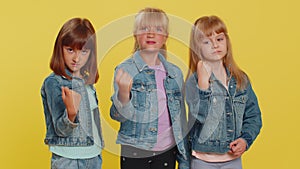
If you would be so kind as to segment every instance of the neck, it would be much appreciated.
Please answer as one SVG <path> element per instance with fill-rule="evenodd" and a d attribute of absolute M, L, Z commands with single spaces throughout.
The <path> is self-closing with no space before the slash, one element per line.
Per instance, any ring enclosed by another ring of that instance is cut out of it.
<path fill-rule="evenodd" d="M 211 68 L 212 71 L 217 79 L 227 88 L 227 75 L 226 70 L 224 66 L 222 61 L 217 61 L 219 62 L 206 62 Z"/>
<path fill-rule="evenodd" d="M 158 57 L 158 52 L 144 51 L 140 51 L 140 55 L 143 59 L 145 63 L 149 66 L 159 65 L 160 63 L 160 61 Z"/>
<path fill-rule="evenodd" d="M 73 77 L 82 78 L 82 74 L 81 76 L 80 71 L 75 71 L 77 72 L 72 72 L 72 75 Z"/>
<path fill-rule="evenodd" d="M 215 72 L 219 72 L 224 70 L 225 68 L 222 61 L 213 62 L 207 61 L 203 61 L 207 63 L 206 64 L 210 66 L 213 73 L 214 72 L 215 74 Z"/>

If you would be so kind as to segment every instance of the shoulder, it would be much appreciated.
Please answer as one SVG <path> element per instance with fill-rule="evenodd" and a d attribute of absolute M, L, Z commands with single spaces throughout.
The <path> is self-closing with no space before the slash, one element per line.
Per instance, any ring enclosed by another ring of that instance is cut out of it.
<path fill-rule="evenodd" d="M 170 62 L 166 61 L 165 63 L 165 67 L 168 72 L 170 73 L 174 72 L 173 73 L 176 75 L 174 76 L 183 77 L 182 70 L 176 65 Z"/>
<path fill-rule="evenodd" d="M 45 78 L 43 85 L 46 89 L 49 88 L 55 88 L 55 86 L 58 86 L 61 82 L 63 78 L 64 77 L 59 76 L 54 73 L 51 73 L 50 75 Z"/>
<path fill-rule="evenodd" d="M 120 64 L 116 66 L 116 68 L 123 67 L 125 67 L 134 63 L 134 61 L 132 57 L 131 57 L 129 58 L 128 58 L 120 63 Z"/>
<path fill-rule="evenodd" d="M 139 73 L 139 69 L 138 67 L 140 66 L 140 68 L 143 68 L 144 66 L 138 65 L 134 60 L 132 57 L 128 59 L 127 59 L 115 67 L 115 75 L 119 69 L 121 69 L 130 74 L 132 77 Z"/>
<path fill-rule="evenodd" d="M 172 69 L 176 71 L 180 71 L 181 73 L 181 69 L 176 65 L 168 61 L 166 61 L 166 65 Z"/>
<path fill-rule="evenodd" d="M 133 61 L 132 57 L 129 58 L 123 61 L 115 67 L 115 70 L 117 70 L 121 68 L 124 69 L 128 69 L 132 67 L 133 67 L 134 59 Z"/>
<path fill-rule="evenodd" d="M 186 80 L 186 84 L 191 84 L 198 83 L 198 79 L 197 74 L 195 71 L 194 73 L 192 73 L 189 75 L 188 76 Z"/>

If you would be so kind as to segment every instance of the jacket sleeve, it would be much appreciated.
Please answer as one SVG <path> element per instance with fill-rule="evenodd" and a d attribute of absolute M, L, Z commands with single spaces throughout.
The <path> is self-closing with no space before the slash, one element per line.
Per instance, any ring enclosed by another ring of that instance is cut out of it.
<path fill-rule="evenodd" d="M 203 123 L 205 119 L 206 115 L 208 111 L 209 104 L 209 100 L 211 93 L 210 89 L 205 90 L 201 90 L 198 86 L 198 84 L 196 74 L 192 74 L 188 79 L 186 83 L 185 89 L 186 95 L 186 101 L 188 105 L 189 111 L 189 117 L 199 121 L 201 123 Z"/>
<path fill-rule="evenodd" d="M 62 99 L 61 88 L 58 81 L 54 78 L 49 78 L 45 80 L 44 86 L 46 98 L 46 103 L 48 107 L 48 108 L 56 134 L 61 137 L 66 137 L 72 134 L 74 127 L 75 129 L 78 125 L 78 118 L 76 117 L 75 121 L 71 122 L 68 117 L 68 114 L 66 108 Z"/>
<path fill-rule="evenodd" d="M 177 158 L 178 165 L 178 169 L 190 169 L 190 154 L 187 154 L 187 158 L 189 159 L 185 159 L 182 154 L 178 153 L 176 158 Z"/>
<path fill-rule="evenodd" d="M 130 101 L 124 105 L 119 101 L 118 96 L 118 91 L 119 89 L 117 83 L 115 82 L 116 72 L 120 69 L 117 67 L 114 74 L 114 84 L 113 82 L 114 89 L 114 93 L 112 97 L 111 98 L 112 104 L 110 110 L 110 114 L 111 118 L 117 121 L 122 122 L 126 121 L 128 119 L 132 119 L 132 118 L 134 114 L 134 108 L 131 101 L 131 97 L 130 100 Z"/>
<path fill-rule="evenodd" d="M 248 100 L 247 100 L 244 114 L 242 128 L 241 134 L 241 138 L 245 139 L 247 142 L 247 148 L 248 150 L 260 132 L 260 130 L 262 126 L 261 112 L 259 107 L 257 98 L 252 88 L 250 82 L 247 88 Z"/>
<path fill-rule="evenodd" d="M 182 95 L 181 102 L 181 112 L 180 116 L 181 122 L 181 127 L 182 139 L 178 144 L 178 148 L 179 148 L 177 156 L 176 156 L 178 164 L 178 169 L 189 169 L 190 167 L 190 154 L 191 156 L 190 148 L 188 140 L 189 136 L 189 130 L 187 122 L 187 117 L 185 105 L 185 101 L 184 103 L 185 98 L 184 93 L 183 95 L 185 89 L 182 87 L 181 91 Z M 180 81 L 179 80 L 180 85 L 179 86 L 184 86 L 183 77 L 184 76 L 181 76 Z M 182 75 L 182 73 L 180 74 Z M 180 153 L 181 152 L 183 153 Z M 184 154 L 186 155 L 183 155 Z"/>

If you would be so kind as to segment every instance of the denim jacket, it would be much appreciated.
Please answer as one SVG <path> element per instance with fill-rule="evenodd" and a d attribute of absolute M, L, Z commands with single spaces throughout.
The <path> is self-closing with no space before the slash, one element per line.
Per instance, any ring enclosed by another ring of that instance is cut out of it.
<path fill-rule="evenodd" d="M 229 81 L 229 86 L 228 90 L 223 86 L 219 80 L 217 80 L 213 74 L 210 78 L 210 87 L 206 90 L 201 90 L 198 86 L 198 78 L 196 72 L 186 81 L 186 99 L 189 109 L 189 126 L 193 126 L 190 132 L 191 145 L 193 150 L 201 152 L 226 153 L 230 150 L 229 144 L 237 138 L 243 138 L 247 143 L 247 149 L 249 148 L 259 133 L 262 126 L 261 113 L 256 96 L 249 81 L 245 90 L 236 90 L 236 81 L 232 76 Z"/>
<path fill-rule="evenodd" d="M 158 113 L 157 90 L 154 70 L 149 68 L 147 64 L 143 60 L 137 51 L 132 57 L 122 63 L 116 68 L 115 73 L 121 68 L 125 71 L 130 74 L 133 79 L 133 84 L 132 84 L 130 101 L 124 105 L 119 101 L 117 96 L 118 92 L 118 85 L 114 81 L 114 93 L 111 99 L 113 103 L 110 110 L 110 114 L 111 118 L 120 122 L 121 122 L 117 140 L 117 144 L 129 145 L 146 150 L 150 150 L 155 146 L 157 139 L 158 117 Z M 159 58 L 167 71 L 167 75 L 164 81 L 164 85 L 166 92 L 167 102 L 176 143 L 179 152 L 177 156 L 179 164 L 179 168 L 184 169 L 189 168 L 189 157 L 187 141 L 187 123 L 186 116 L 183 93 L 182 94 L 183 86 L 183 76 L 181 70 L 174 65 L 166 61 L 163 55 L 159 54 Z"/>
<path fill-rule="evenodd" d="M 94 140 L 92 130 L 92 121 L 90 105 L 87 91 L 85 87 L 85 83 L 83 79 L 78 78 L 74 77 L 70 80 L 62 76 L 59 76 L 52 73 L 45 79 L 41 89 L 41 94 L 43 103 L 45 119 L 46 123 L 46 136 L 44 140 L 45 144 L 50 145 L 75 146 L 90 146 L 94 144 Z M 61 95 L 62 91 L 60 87 L 65 86 L 73 90 L 81 95 L 81 100 L 79 110 L 76 117 L 75 121 L 71 122 L 68 118 L 67 111 Z M 98 129 L 98 133 L 100 137 L 101 143 L 101 147 L 105 146 L 104 145 L 102 134 L 100 120 L 100 113 L 98 108 L 93 110 L 95 122 Z M 91 84 L 90 86 L 94 91 L 95 89 Z M 98 102 L 97 98 L 96 96 L 97 104 Z M 66 73 L 70 74 L 69 72 Z"/>

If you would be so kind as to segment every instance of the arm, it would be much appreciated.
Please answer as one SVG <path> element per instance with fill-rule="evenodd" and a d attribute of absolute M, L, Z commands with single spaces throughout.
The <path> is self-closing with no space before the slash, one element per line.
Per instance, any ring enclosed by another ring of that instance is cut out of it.
<path fill-rule="evenodd" d="M 47 105 L 49 109 L 49 113 L 51 114 L 52 120 L 52 121 L 56 134 L 61 137 L 66 137 L 72 133 L 74 128 L 78 126 L 78 120 L 75 116 L 73 123 L 69 118 L 69 117 L 65 104 L 62 99 L 62 89 L 57 80 L 53 78 L 50 78 L 45 81 L 45 91 L 46 95 Z"/>
<path fill-rule="evenodd" d="M 182 141 L 181 139 L 177 146 L 184 149 L 182 150 L 179 149 L 176 157 L 178 164 L 178 169 L 189 169 L 190 167 L 190 154 L 191 156 L 190 148 L 188 140 L 189 136 L 188 131 L 189 133 L 189 130 L 187 122 L 187 117 L 185 105 L 184 99 L 185 101 L 184 94 L 184 87 L 182 87 L 181 91 L 182 95 L 181 100 L 181 112 L 180 116 L 182 135 Z M 181 76 L 180 79 L 178 83 L 181 84 L 178 86 L 184 86 L 183 76 L 181 72 Z M 185 153 L 186 157 L 186 159 L 181 153 L 179 152 Z"/>
<path fill-rule="evenodd" d="M 190 167 L 190 155 L 191 155 L 188 146 L 187 149 L 188 147 L 187 158 L 189 159 L 185 159 L 182 154 L 178 153 L 177 154 L 176 158 L 178 163 L 178 169 L 189 169 Z M 187 140 L 186 141 L 187 143 Z"/>
<path fill-rule="evenodd" d="M 190 76 L 190 77 L 187 82 L 186 87 L 186 100 L 188 104 L 189 108 L 189 116 L 196 119 L 201 123 L 203 123 L 207 112 L 208 112 L 209 99 L 211 92 L 209 86 L 209 79 L 211 75 L 212 71 L 210 66 L 200 60 L 197 64 L 197 72 Z"/>
<path fill-rule="evenodd" d="M 253 142 L 256 138 L 260 132 L 260 130 L 262 126 L 261 112 L 258 103 L 257 98 L 252 88 L 250 82 L 247 88 L 248 99 L 246 103 L 245 112 L 244 114 L 242 127 L 241 136 L 240 138 L 244 139 L 247 143 L 247 149 L 249 149 Z"/>
<path fill-rule="evenodd" d="M 198 83 L 197 74 L 194 74 L 190 76 L 186 83 L 185 89 L 186 93 L 186 101 L 188 105 L 189 111 L 189 117 L 199 121 L 201 123 L 203 123 L 205 119 L 207 112 L 208 112 L 209 100 L 211 93 L 210 89 L 206 90 L 203 90 L 199 88 Z"/>
<path fill-rule="evenodd" d="M 68 115 L 69 120 L 73 122 L 74 122 L 77 115 L 77 113 L 79 110 L 80 103 L 81 99 L 81 95 L 78 93 L 72 90 L 67 87 L 61 87 L 62 91 L 62 99 L 66 107 Z"/>
<path fill-rule="evenodd" d="M 123 71 L 125 70 L 119 69 L 117 68 L 115 72 L 114 79 L 114 93 L 112 97 L 111 96 L 112 105 L 110 109 L 110 114 L 111 118 L 120 122 L 123 122 L 127 120 L 132 118 L 134 109 L 132 104 L 131 103 L 130 93 L 132 85 L 132 79 L 128 72 Z"/>

